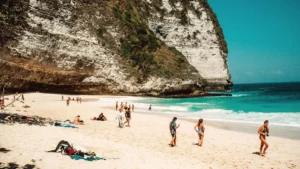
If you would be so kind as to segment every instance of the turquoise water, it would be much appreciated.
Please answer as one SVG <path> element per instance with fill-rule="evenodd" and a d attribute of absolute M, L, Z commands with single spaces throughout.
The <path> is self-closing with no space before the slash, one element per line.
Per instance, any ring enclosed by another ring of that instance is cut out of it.
<path fill-rule="evenodd" d="M 146 111 L 150 113 L 171 116 L 194 118 L 196 119 L 201 118 L 220 121 L 232 121 L 248 123 L 255 123 L 260 124 L 265 120 L 269 120 L 274 125 L 293 126 L 300 127 L 300 83 L 278 83 L 274 84 L 247 84 L 235 85 L 230 92 L 233 96 L 231 97 L 217 97 L 195 98 L 170 99 L 162 98 L 146 98 L 136 97 L 116 98 L 106 99 L 105 102 L 110 105 L 114 105 L 116 101 L 123 102 L 127 102 L 135 105 L 135 112 L 144 112 Z M 152 111 L 147 111 L 150 104 L 152 105 Z"/>
<path fill-rule="evenodd" d="M 230 92 L 233 96 L 231 97 L 218 97 L 196 98 L 171 99 L 155 98 L 143 98 L 138 100 L 134 100 L 136 107 L 141 110 L 142 109 L 147 110 L 150 104 L 152 104 L 152 109 L 151 113 L 156 113 L 174 116 L 194 118 L 200 118 L 225 121 L 235 121 L 251 123 L 261 123 L 267 119 L 272 123 L 276 125 L 293 126 L 300 127 L 300 83 L 276 83 L 274 84 L 247 84 L 235 85 Z"/>

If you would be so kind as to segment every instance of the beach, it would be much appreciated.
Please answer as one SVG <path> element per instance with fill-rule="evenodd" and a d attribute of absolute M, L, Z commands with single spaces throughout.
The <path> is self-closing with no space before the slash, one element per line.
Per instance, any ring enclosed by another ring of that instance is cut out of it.
<path fill-rule="evenodd" d="M 6 152 L 0 150 L 0 157 L 1 167 L 13 163 L 23 166 L 30 164 L 38 168 L 57 168 L 61 169 L 76 168 L 195 168 L 217 169 L 222 168 L 300 168 L 300 151 L 299 128 L 293 128 L 290 134 L 286 135 L 289 131 L 289 127 L 274 127 L 270 124 L 270 135 L 267 139 L 269 146 L 266 157 L 262 157 L 256 154 L 259 150 L 260 142 L 257 132 L 258 126 L 248 124 L 220 123 L 211 121 L 207 122 L 203 119 L 206 126 L 203 146 L 199 147 L 193 144 L 198 142 L 198 135 L 193 128 L 198 120 L 178 118 L 177 122 L 180 126 L 177 131 L 177 147 L 169 147 L 171 138 L 169 127 L 172 117 L 155 115 L 147 112 L 148 106 L 144 110 L 136 109 L 132 114 L 131 127 L 119 128 L 115 119 L 118 113 L 115 109 L 115 104 L 107 105 L 104 100 L 111 97 L 125 99 L 127 97 L 108 96 L 64 95 L 64 99 L 69 98 L 82 97 L 82 104 L 72 101 L 68 107 L 66 101 L 61 99 L 61 95 L 55 94 L 32 93 L 25 95 L 25 103 L 16 102 L 14 107 L 7 107 L 5 111 L 30 116 L 38 116 L 63 121 L 67 119 L 73 120 L 78 114 L 85 124 L 78 126 L 80 128 L 66 128 L 51 126 L 31 126 L 24 124 L 0 124 L 0 148 L 5 148 Z M 53 150 L 60 140 L 65 140 L 85 151 L 94 151 L 98 156 L 107 159 L 95 161 L 73 160 L 68 156 L 57 153 L 49 153 L 44 151 Z M 90 119 L 98 116 L 102 111 L 109 121 L 95 121 Z M 31 108 L 22 108 L 27 104 Z M 11 100 L 13 96 L 6 96 Z M 273 129 L 276 134 L 272 135 Z"/>

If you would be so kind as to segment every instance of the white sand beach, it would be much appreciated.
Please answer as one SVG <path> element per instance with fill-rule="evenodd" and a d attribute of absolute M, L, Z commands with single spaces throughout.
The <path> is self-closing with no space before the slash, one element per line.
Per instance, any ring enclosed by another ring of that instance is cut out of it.
<path fill-rule="evenodd" d="M 24 115 L 45 117 L 57 120 L 64 120 L 68 119 L 73 120 L 76 115 L 80 115 L 85 124 L 76 129 L 50 126 L 30 126 L 26 124 L 0 124 L 0 148 L 5 148 L 9 152 L 0 152 L 0 167 L 6 166 L 10 162 L 23 166 L 27 164 L 33 164 L 37 168 L 45 169 L 49 168 L 64 169 L 87 168 L 130 168 L 134 169 L 139 168 L 199 168 L 209 169 L 230 168 L 253 168 L 257 169 L 262 168 L 278 168 L 282 169 L 289 168 L 300 168 L 300 140 L 283 138 L 271 135 L 267 140 L 270 146 L 267 152 L 266 158 L 253 153 L 259 151 L 260 140 L 257 131 L 252 132 L 245 132 L 229 130 L 223 127 L 206 124 L 206 128 L 203 147 L 199 147 L 192 144 L 197 142 L 198 135 L 193 128 L 197 120 L 192 121 L 178 118 L 177 122 L 180 126 L 177 131 L 177 147 L 171 147 L 168 145 L 171 139 L 169 128 L 169 123 L 172 118 L 148 114 L 139 113 L 139 109 L 132 113 L 131 127 L 119 128 L 115 119 L 117 112 L 114 105 L 104 105 L 100 100 L 104 98 L 113 96 L 79 96 L 84 100 L 81 104 L 71 101 L 70 106 L 66 106 L 66 102 L 61 100 L 61 95 L 57 94 L 51 94 L 33 93 L 25 95 L 25 103 L 16 102 L 14 107 L 8 107 L 5 111 Z M 93 161 L 73 160 L 69 156 L 58 153 L 48 153 L 44 151 L 53 150 L 60 140 L 65 140 L 84 150 L 96 152 L 97 156 L 106 158 L 106 160 Z M 102 111 L 109 120 L 104 122 L 89 120 L 93 117 L 98 116 Z M 31 108 L 22 108 L 25 104 L 30 105 Z M 272 134 L 272 124 L 270 124 L 270 129 Z M 10 100 L 13 96 L 8 96 Z"/>

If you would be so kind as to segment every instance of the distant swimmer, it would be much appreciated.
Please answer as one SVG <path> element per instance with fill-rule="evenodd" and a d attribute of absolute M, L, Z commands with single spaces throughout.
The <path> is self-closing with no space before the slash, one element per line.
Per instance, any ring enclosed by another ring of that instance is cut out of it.
<path fill-rule="evenodd" d="M 269 146 L 267 142 L 266 141 L 266 136 L 269 136 L 269 129 L 268 125 L 269 123 L 268 120 L 264 121 L 264 125 L 262 125 L 258 130 L 259 135 L 260 133 L 259 138 L 261 141 L 260 150 L 260 154 L 261 156 L 265 156 L 266 152 L 266 150 L 267 150 Z"/>

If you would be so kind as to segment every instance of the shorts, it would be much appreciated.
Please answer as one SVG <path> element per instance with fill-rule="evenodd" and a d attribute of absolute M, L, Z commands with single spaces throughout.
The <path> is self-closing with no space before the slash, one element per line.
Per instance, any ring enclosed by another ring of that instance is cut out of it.
<path fill-rule="evenodd" d="M 176 132 L 171 132 L 172 137 L 176 137 Z"/>
<path fill-rule="evenodd" d="M 130 122 L 131 120 L 131 118 L 127 118 L 127 121 Z"/>

